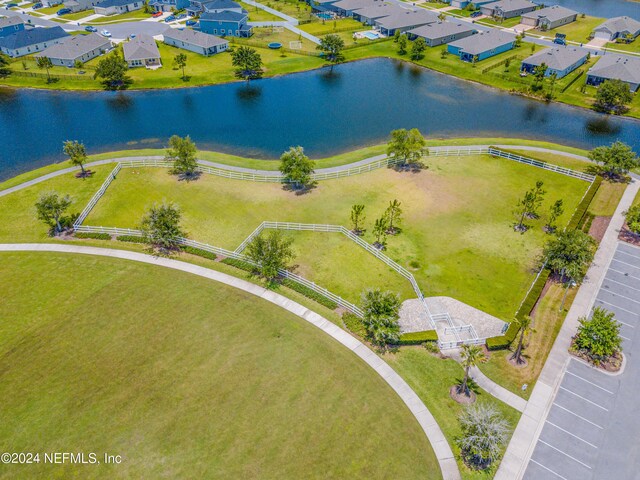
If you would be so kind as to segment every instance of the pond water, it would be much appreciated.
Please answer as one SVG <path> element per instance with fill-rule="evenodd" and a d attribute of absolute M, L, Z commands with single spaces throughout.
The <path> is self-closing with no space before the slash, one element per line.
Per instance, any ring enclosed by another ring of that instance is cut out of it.
<path fill-rule="evenodd" d="M 628 16 L 640 20 L 640 2 L 624 0 L 553 0 L 549 2 L 544 2 L 537 0 L 534 2 L 538 4 L 543 3 L 548 6 L 558 4 L 571 9 L 580 13 L 584 13 L 591 16 L 606 18 L 610 18 L 620 16 Z"/>
<path fill-rule="evenodd" d="M 0 90 L 0 138 L 4 139 L 4 147 L 0 152 L 0 179 L 62 159 L 62 141 L 74 138 L 85 143 L 90 153 L 129 148 L 163 147 L 171 134 L 190 135 L 201 149 L 222 151 L 258 158 L 276 158 L 291 145 L 302 145 L 310 155 L 317 158 L 368 145 L 384 142 L 392 129 L 417 127 L 428 137 L 472 137 L 494 136 L 539 139 L 588 148 L 620 139 L 638 148 L 640 141 L 640 121 L 606 116 L 583 109 L 534 101 L 391 60 L 376 59 L 340 65 L 332 73 L 325 69 L 258 81 L 249 84 L 237 83 L 200 88 L 129 92 L 54 92 L 35 90 Z"/>

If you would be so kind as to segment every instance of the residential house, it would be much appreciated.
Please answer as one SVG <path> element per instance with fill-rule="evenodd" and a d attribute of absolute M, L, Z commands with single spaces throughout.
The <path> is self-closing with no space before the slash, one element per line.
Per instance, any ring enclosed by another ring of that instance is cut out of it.
<path fill-rule="evenodd" d="M 203 33 L 222 36 L 249 37 L 252 35 L 252 28 L 248 23 L 248 15 L 246 11 L 239 13 L 232 11 L 224 11 L 217 13 L 212 13 L 206 12 L 200 15 L 199 28 Z"/>
<path fill-rule="evenodd" d="M 168 28 L 163 35 L 165 44 L 180 48 L 206 56 L 216 54 L 227 50 L 229 43 L 227 40 L 208 34 L 188 29 L 178 29 Z"/>
<path fill-rule="evenodd" d="M 521 71 L 530 73 L 534 73 L 536 68 L 544 64 L 548 67 L 544 75 L 548 77 L 555 74 L 558 79 L 563 77 L 570 73 L 586 62 L 589 54 L 587 50 L 578 47 L 568 46 L 559 46 L 548 48 L 534 54 L 525 59 L 521 63 Z"/>
<path fill-rule="evenodd" d="M 10 17 L 4 17 L 0 18 L 0 38 L 5 37 L 24 30 L 25 28 L 24 22 L 21 18 L 16 16 Z"/>
<path fill-rule="evenodd" d="M 459 9 L 463 9 L 467 7 L 471 2 L 477 8 L 489 3 L 495 2 L 495 0 L 479 0 L 475 1 L 467 0 L 451 0 L 450 5 L 454 8 Z"/>
<path fill-rule="evenodd" d="M 378 2 L 366 7 L 357 9 L 351 13 L 354 19 L 368 25 L 375 25 L 376 20 L 396 14 L 406 10 L 394 4 L 387 4 Z"/>
<path fill-rule="evenodd" d="M 439 21 L 437 22 L 428 24 L 408 31 L 407 34 L 411 40 L 421 37 L 425 40 L 427 46 L 432 47 L 448 43 L 473 35 L 478 32 L 467 22 Z"/>
<path fill-rule="evenodd" d="M 12 57 L 18 57 L 37 53 L 44 50 L 49 47 L 58 43 L 63 39 L 70 35 L 59 26 L 47 28 L 36 28 L 25 30 L 20 30 L 10 35 L 4 37 L 0 37 L 0 52 Z"/>
<path fill-rule="evenodd" d="M 190 6 L 190 0 L 149 0 L 149 6 L 154 9 L 155 12 L 168 12 L 177 11 L 185 9 Z"/>
<path fill-rule="evenodd" d="M 606 54 L 587 72 L 586 84 L 597 86 L 607 80 L 611 80 L 618 79 L 628 84 L 632 92 L 637 92 L 640 87 L 640 58 L 620 55 Z"/>
<path fill-rule="evenodd" d="M 69 9 L 73 12 L 77 12 L 84 11 L 89 9 L 93 9 L 101 0 L 66 0 L 64 3 L 64 7 Z"/>
<path fill-rule="evenodd" d="M 307 4 L 311 6 L 313 12 L 329 12 L 336 11 L 332 5 L 339 0 L 305 0 Z"/>
<path fill-rule="evenodd" d="M 41 3 L 42 3 L 44 7 L 50 7 L 54 6 L 61 5 L 63 4 L 63 0 L 42 0 Z"/>
<path fill-rule="evenodd" d="M 384 4 L 383 0 L 337 0 L 339 1 L 332 2 L 330 6 L 330 10 L 336 13 L 341 16 L 350 17 L 354 16 L 354 13 L 356 10 L 368 8 L 378 5 Z"/>
<path fill-rule="evenodd" d="M 143 66 L 147 68 L 158 68 L 162 66 L 160 54 L 156 42 L 150 35 L 145 34 L 141 34 L 127 42 L 123 43 L 123 48 L 124 58 L 130 68 L 139 67 Z"/>
<path fill-rule="evenodd" d="M 460 59 L 467 62 L 480 61 L 498 54 L 505 52 L 514 48 L 515 44 L 515 35 L 505 31 L 496 29 L 492 29 L 448 44 L 447 49 L 449 53 L 459 56 Z"/>
<path fill-rule="evenodd" d="M 104 53 L 112 48 L 111 40 L 95 33 L 87 35 L 76 35 L 70 36 L 51 46 L 41 52 L 36 54 L 35 57 L 48 57 L 54 65 L 73 68 L 77 62 L 84 63 Z"/>
<path fill-rule="evenodd" d="M 521 20 L 521 24 L 532 26 L 544 31 L 550 30 L 576 21 L 578 13 L 574 11 L 559 5 L 556 5 L 544 8 L 523 14 Z"/>
<path fill-rule="evenodd" d="M 241 5 L 232 0 L 191 0 L 186 12 L 193 16 L 197 16 L 205 12 L 218 13 L 225 11 L 231 11 L 239 13 L 245 12 Z"/>
<path fill-rule="evenodd" d="M 481 13 L 488 16 L 505 19 L 516 17 L 535 10 L 537 5 L 527 0 L 501 0 L 496 2 L 485 4 L 480 7 Z"/>
<path fill-rule="evenodd" d="M 94 7 L 95 14 L 109 15 L 122 14 L 131 11 L 142 9 L 144 5 L 144 0 L 104 0 L 99 2 Z"/>
<path fill-rule="evenodd" d="M 605 39 L 609 41 L 614 41 L 618 39 L 626 39 L 624 38 L 635 39 L 640 33 L 640 21 L 639 21 L 627 16 L 622 16 L 609 19 L 594 29 L 592 34 L 594 38 Z"/>
<path fill-rule="evenodd" d="M 375 21 L 375 25 L 383 35 L 389 36 L 393 36 L 396 31 L 404 32 L 431 23 L 435 23 L 439 21 L 437 13 L 423 9 L 413 10 L 399 9 L 399 11 L 389 16 L 380 18 Z"/>

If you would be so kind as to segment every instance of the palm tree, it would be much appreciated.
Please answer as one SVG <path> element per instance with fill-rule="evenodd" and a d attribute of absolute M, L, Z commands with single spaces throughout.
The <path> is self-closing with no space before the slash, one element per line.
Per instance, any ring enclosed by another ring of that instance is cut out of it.
<path fill-rule="evenodd" d="M 461 356 L 462 360 L 461 363 L 465 371 L 465 374 L 462 382 L 458 388 L 458 393 L 463 393 L 467 396 L 470 396 L 470 390 L 468 385 L 468 381 L 470 377 L 470 368 L 476 366 L 486 360 L 486 357 L 482 348 L 477 345 L 463 345 L 461 351 Z"/>
<path fill-rule="evenodd" d="M 531 331 L 532 318 L 530 316 L 526 316 L 519 320 L 520 328 L 520 335 L 517 346 L 514 352 L 511 357 L 511 360 L 515 360 L 518 365 L 524 363 L 524 359 L 522 358 L 522 354 L 524 339 Z"/>

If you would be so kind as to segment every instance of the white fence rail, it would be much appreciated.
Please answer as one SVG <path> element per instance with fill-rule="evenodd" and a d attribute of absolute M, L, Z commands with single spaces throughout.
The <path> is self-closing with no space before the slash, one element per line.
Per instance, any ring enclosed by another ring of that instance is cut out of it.
<path fill-rule="evenodd" d="M 530 158 L 493 148 L 489 148 L 487 152 L 491 155 L 497 156 L 540 168 L 589 182 L 593 182 L 595 180 L 595 176 L 581 172 Z"/>
<path fill-rule="evenodd" d="M 77 225 L 81 225 L 98 201 L 104 194 L 106 190 L 111 183 L 116 177 L 116 176 L 122 167 L 122 163 L 118 163 L 109 175 L 105 180 L 100 188 L 93 196 L 78 217 L 74 223 L 74 230 Z"/>

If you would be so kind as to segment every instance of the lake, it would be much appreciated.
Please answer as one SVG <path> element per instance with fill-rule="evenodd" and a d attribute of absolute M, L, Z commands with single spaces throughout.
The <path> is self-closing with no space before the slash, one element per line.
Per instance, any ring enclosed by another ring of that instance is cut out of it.
<path fill-rule="evenodd" d="M 622 0 L 553 0 L 549 2 L 544 2 L 536 0 L 534 3 L 542 4 L 543 3 L 548 6 L 558 4 L 571 9 L 580 13 L 584 13 L 591 16 L 606 18 L 610 18 L 618 16 L 628 16 L 640 20 L 640 3 L 632 1 Z"/>
<path fill-rule="evenodd" d="M 200 88 L 152 91 L 112 92 L 55 92 L 35 90 L 0 90 L 0 138 L 4 138 L 4 147 L 0 155 L 0 179 L 62 159 L 62 141 L 74 138 L 85 143 L 90 153 L 129 148 L 162 147 L 172 134 L 190 135 L 201 149 L 222 151 L 257 158 L 276 158 L 291 145 L 302 145 L 311 156 L 316 158 L 386 141 L 392 129 L 418 127 L 426 136 L 440 138 L 498 136 L 546 140 L 586 148 L 621 140 L 638 148 L 640 141 L 640 121 L 606 116 L 589 111 L 557 104 L 545 104 L 392 60 L 374 59 L 337 66 L 332 74 L 326 69 L 255 81 L 250 84 L 236 83 Z"/>

